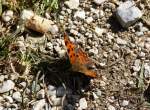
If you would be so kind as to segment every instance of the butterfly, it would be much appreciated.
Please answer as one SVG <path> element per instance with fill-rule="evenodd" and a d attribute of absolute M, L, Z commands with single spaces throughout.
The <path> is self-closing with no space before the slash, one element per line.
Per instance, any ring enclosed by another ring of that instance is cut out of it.
<path fill-rule="evenodd" d="M 90 69 L 90 66 L 91 68 L 94 64 L 92 61 L 84 51 L 79 47 L 77 47 L 77 45 L 75 43 L 71 42 L 67 34 L 65 32 L 64 35 L 64 39 L 65 45 L 67 49 L 67 51 L 72 68 L 71 66 L 71 68 L 73 71 L 82 73 L 87 76 L 94 78 L 97 76 L 96 72 Z"/>

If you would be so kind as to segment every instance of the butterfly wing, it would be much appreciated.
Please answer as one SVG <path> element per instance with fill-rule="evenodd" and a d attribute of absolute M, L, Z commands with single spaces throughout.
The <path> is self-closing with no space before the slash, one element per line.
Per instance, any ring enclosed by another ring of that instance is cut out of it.
<path fill-rule="evenodd" d="M 76 61 L 77 59 L 79 66 L 80 64 L 80 72 L 81 72 L 88 76 L 95 78 L 97 76 L 96 72 L 93 71 L 89 69 L 90 66 L 91 68 L 94 64 L 85 52 L 80 48 L 77 50 L 77 55 L 76 53 L 77 58 Z"/>
<path fill-rule="evenodd" d="M 65 44 L 67 48 L 68 55 L 70 60 L 71 65 L 72 63 L 72 68 L 75 72 L 76 71 L 80 72 L 86 75 L 94 78 L 96 77 L 96 73 L 95 72 L 88 69 L 88 67 L 92 66 L 93 64 L 93 62 L 89 59 L 87 54 L 80 48 L 77 48 L 77 47 L 74 43 L 69 40 L 69 38 L 65 32 L 64 34 L 64 38 Z"/>
<path fill-rule="evenodd" d="M 70 41 L 68 36 L 65 32 L 64 34 L 64 38 L 65 44 L 66 45 L 68 54 L 70 61 L 71 64 L 74 64 L 75 62 L 76 57 L 75 56 L 75 49 L 76 47 L 74 43 Z"/>

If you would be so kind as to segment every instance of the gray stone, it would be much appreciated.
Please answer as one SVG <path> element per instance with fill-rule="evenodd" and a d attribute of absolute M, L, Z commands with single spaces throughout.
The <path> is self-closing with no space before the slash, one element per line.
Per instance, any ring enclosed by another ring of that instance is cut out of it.
<path fill-rule="evenodd" d="M 3 82 L 5 78 L 4 75 L 0 75 L 0 82 Z"/>
<path fill-rule="evenodd" d="M 66 91 L 64 87 L 58 87 L 56 91 L 56 96 L 59 97 L 63 97 L 66 93 Z"/>
<path fill-rule="evenodd" d="M 7 80 L 5 81 L 1 84 L 0 85 L 0 93 L 8 92 L 9 91 L 13 89 L 14 89 L 15 85 L 15 83 L 11 80 Z"/>
<path fill-rule="evenodd" d="M 82 110 L 84 109 L 87 109 L 87 102 L 85 98 L 81 98 L 79 101 L 79 108 L 77 108 Z"/>
<path fill-rule="evenodd" d="M 90 55 L 97 55 L 98 53 L 98 49 L 96 48 L 92 48 L 94 49 L 90 49 L 89 52 Z"/>
<path fill-rule="evenodd" d="M 132 25 L 134 23 L 139 19 L 142 17 L 142 13 L 135 5 L 134 1 L 127 1 L 121 4 L 120 5 L 117 9 L 117 10 L 116 14 L 119 21 L 122 26 L 127 28 L 128 27 Z"/>
<path fill-rule="evenodd" d="M 149 63 L 145 63 L 144 66 L 144 74 L 145 78 L 150 78 L 150 61 Z"/>
<path fill-rule="evenodd" d="M 22 98 L 21 93 L 17 91 L 18 92 L 14 92 L 12 96 L 14 100 L 16 100 L 18 102 L 22 102 Z"/>
<path fill-rule="evenodd" d="M 71 9 L 77 9 L 79 5 L 79 0 L 68 0 L 70 1 L 65 1 L 65 4 Z"/>
<path fill-rule="evenodd" d="M 99 5 L 106 1 L 107 0 L 94 0 L 94 3 L 98 5 Z"/>
<path fill-rule="evenodd" d="M 141 67 L 141 63 L 140 59 L 136 59 L 133 66 L 132 67 L 134 71 L 135 72 L 136 72 L 140 71 Z"/>
<path fill-rule="evenodd" d="M 135 33 L 139 38 L 139 36 L 143 36 L 144 34 L 144 33 L 140 31 L 141 32 L 137 32 Z"/>
<path fill-rule="evenodd" d="M 56 87 L 55 87 L 51 85 L 49 85 L 48 88 L 48 95 L 51 96 L 55 96 L 56 94 Z"/>

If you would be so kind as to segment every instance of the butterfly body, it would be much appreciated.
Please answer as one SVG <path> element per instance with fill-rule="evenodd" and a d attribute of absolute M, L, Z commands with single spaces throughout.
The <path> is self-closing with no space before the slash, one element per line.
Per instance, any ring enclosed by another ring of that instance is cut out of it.
<path fill-rule="evenodd" d="M 94 63 L 93 63 L 86 53 L 80 48 L 77 47 L 74 43 L 69 40 L 69 38 L 66 33 L 64 33 L 64 37 L 65 45 L 66 45 L 69 58 L 70 62 L 72 66 L 72 70 L 78 72 L 82 73 L 87 76 L 95 78 L 97 76 L 96 72 L 89 69 L 89 67 L 92 67 Z"/>

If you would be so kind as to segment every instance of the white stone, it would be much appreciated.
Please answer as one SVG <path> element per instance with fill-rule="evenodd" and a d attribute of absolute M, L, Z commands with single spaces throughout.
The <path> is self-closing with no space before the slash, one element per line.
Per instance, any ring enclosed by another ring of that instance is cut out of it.
<path fill-rule="evenodd" d="M 144 66 L 144 74 L 145 78 L 150 78 L 150 61 L 149 63 L 145 63 Z"/>
<path fill-rule="evenodd" d="M 58 106 L 62 104 L 62 98 L 56 97 L 56 95 L 54 95 L 50 97 L 51 100 L 53 104 L 53 106 Z"/>
<path fill-rule="evenodd" d="M 95 27 L 95 32 L 98 36 L 102 36 L 102 34 L 106 32 L 106 29 L 97 27 Z"/>
<path fill-rule="evenodd" d="M 93 20 L 93 18 L 92 17 L 88 17 L 87 19 L 86 17 L 86 21 L 89 25 Z"/>
<path fill-rule="evenodd" d="M 124 45 L 128 44 L 127 43 L 127 41 L 120 38 L 117 38 L 117 44 Z"/>
<path fill-rule="evenodd" d="M 56 93 L 56 87 L 51 85 L 49 85 L 48 88 L 48 94 L 49 96 L 53 96 L 54 95 L 55 97 Z"/>
<path fill-rule="evenodd" d="M 98 49 L 96 48 L 91 49 L 89 51 L 90 55 L 97 55 L 98 53 Z"/>
<path fill-rule="evenodd" d="M 85 11 L 83 10 L 79 11 L 76 11 L 74 15 L 75 18 L 85 19 Z"/>
<path fill-rule="evenodd" d="M 37 94 L 37 98 L 39 99 L 43 99 L 45 97 L 45 93 L 44 89 L 41 89 Z"/>
<path fill-rule="evenodd" d="M 43 110 L 43 106 L 44 107 L 46 103 L 45 99 L 40 99 L 42 100 L 37 101 L 34 105 L 32 110 Z"/>
<path fill-rule="evenodd" d="M 79 0 L 68 0 L 70 1 L 65 1 L 65 4 L 71 9 L 77 9 L 79 5 Z"/>
<path fill-rule="evenodd" d="M 14 92 L 12 96 L 14 100 L 16 100 L 18 102 L 22 102 L 22 98 L 21 93 L 17 91 L 18 92 Z"/>
<path fill-rule="evenodd" d="M 52 25 L 49 29 L 49 30 L 51 33 L 52 34 L 57 34 L 59 30 L 57 25 Z"/>
<path fill-rule="evenodd" d="M 99 5 L 106 1 L 107 0 L 94 0 L 94 3 L 98 5 Z"/>
<path fill-rule="evenodd" d="M 9 10 L 5 11 L 2 15 L 2 17 L 3 21 L 8 22 L 13 18 L 13 11 L 12 10 Z"/>
<path fill-rule="evenodd" d="M 23 20 L 27 20 L 28 18 L 28 20 L 32 18 L 34 15 L 33 11 L 29 10 L 23 10 L 22 13 L 21 17 Z"/>
<path fill-rule="evenodd" d="M 127 106 L 129 103 L 129 101 L 125 100 L 123 100 L 122 105 L 123 106 Z"/>
<path fill-rule="evenodd" d="M 95 100 L 99 98 L 93 91 L 92 93 Z"/>
<path fill-rule="evenodd" d="M 4 110 L 4 108 L 1 104 L 0 106 L 0 110 Z"/>
<path fill-rule="evenodd" d="M 13 89 L 14 89 L 15 83 L 11 80 L 7 80 L 5 81 L 1 84 L 0 85 L 0 93 L 8 92 L 9 91 Z"/>
<path fill-rule="evenodd" d="M 13 101 L 12 97 L 5 95 L 3 95 L 3 98 L 7 100 L 8 101 L 10 102 L 8 103 L 13 103 Z"/>
<path fill-rule="evenodd" d="M 87 102 L 85 98 L 81 98 L 79 101 L 79 109 L 78 107 L 79 110 L 82 109 L 80 110 L 87 109 Z"/>
<path fill-rule="evenodd" d="M 108 105 L 108 110 L 116 110 L 114 106 L 110 105 Z"/>
<path fill-rule="evenodd" d="M 0 75 L 0 82 L 3 82 L 4 80 L 4 75 Z"/>
<path fill-rule="evenodd" d="M 117 9 L 117 10 L 116 14 L 119 21 L 122 26 L 127 28 L 128 27 L 132 25 L 134 23 L 139 19 L 142 17 L 142 13 L 135 5 L 134 1 L 127 1 L 121 4 L 120 5 Z"/>

